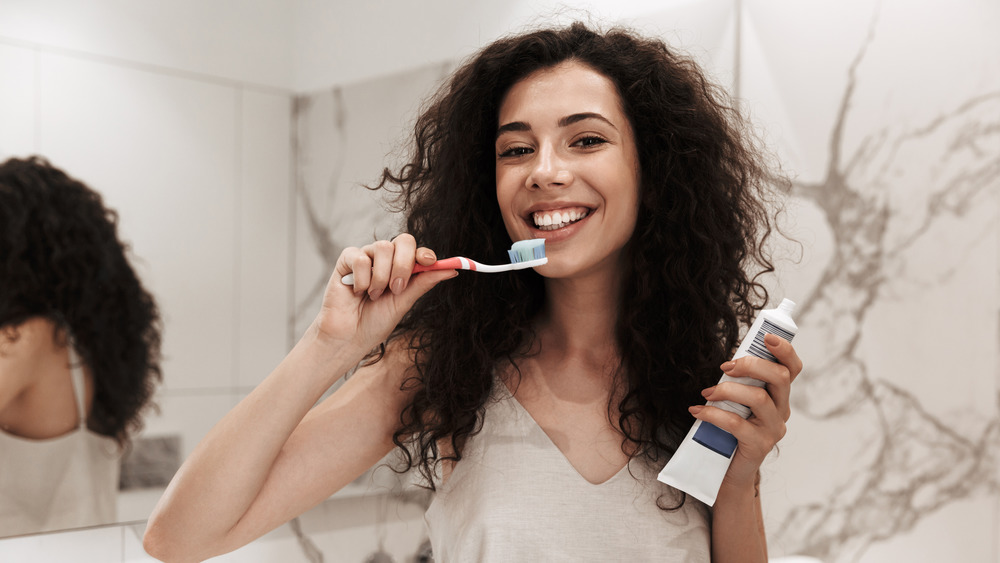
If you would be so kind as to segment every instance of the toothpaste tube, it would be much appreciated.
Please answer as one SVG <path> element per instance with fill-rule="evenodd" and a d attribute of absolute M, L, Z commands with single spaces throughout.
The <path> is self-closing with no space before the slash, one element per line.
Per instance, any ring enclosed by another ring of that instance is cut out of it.
<path fill-rule="evenodd" d="M 658 476 L 658 480 L 695 497 L 709 506 L 713 505 L 738 443 L 734 436 L 710 423 L 697 420 L 676 451 Z M 774 334 L 791 342 L 797 331 L 797 327 L 791 317 L 795 303 L 785 298 L 777 308 L 761 311 L 734 356 L 734 360 L 744 356 L 751 355 L 776 363 L 776 358 L 767 350 L 764 339 L 767 334 Z M 741 415 L 745 420 L 751 413 L 748 407 L 730 401 L 712 402 L 707 404 Z M 761 387 L 765 387 L 765 382 L 750 378 L 733 378 L 723 374 L 720 383 L 730 381 Z"/>

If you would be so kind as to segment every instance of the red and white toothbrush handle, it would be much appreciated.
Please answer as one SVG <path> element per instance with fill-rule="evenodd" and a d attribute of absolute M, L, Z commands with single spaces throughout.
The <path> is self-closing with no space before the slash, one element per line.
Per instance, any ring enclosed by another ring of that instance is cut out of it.
<path fill-rule="evenodd" d="M 440 270 L 459 269 L 476 271 L 478 263 L 463 257 L 452 257 L 436 261 L 430 265 L 425 266 L 420 264 L 415 264 L 412 273 L 417 273 L 425 271 Z M 345 285 L 354 285 L 354 274 L 350 273 L 342 277 L 342 283 Z"/>
<path fill-rule="evenodd" d="M 477 263 L 464 257 L 452 257 L 439 260 L 430 265 L 425 266 L 420 264 L 416 264 L 411 272 L 416 273 L 425 271 L 438 270 L 458 269 L 475 271 Z"/>

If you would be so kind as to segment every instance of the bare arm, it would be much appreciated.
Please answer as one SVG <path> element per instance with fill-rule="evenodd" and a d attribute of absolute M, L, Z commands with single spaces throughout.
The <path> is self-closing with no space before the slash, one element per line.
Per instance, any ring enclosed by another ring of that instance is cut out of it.
<path fill-rule="evenodd" d="M 151 516 L 144 543 L 148 553 L 167 561 L 202 560 L 240 547 L 315 505 L 365 471 L 392 448 L 391 437 L 399 411 L 393 405 L 404 400 L 386 360 L 356 373 L 338 391 L 311 412 L 309 408 L 336 379 L 335 373 L 346 371 L 351 359 L 334 353 L 326 357 L 322 346 L 307 335 L 276 370 L 206 436 L 175 476 Z M 303 375 L 324 374 L 308 381 Z"/>
<path fill-rule="evenodd" d="M 729 400 L 751 407 L 752 415 L 744 421 L 740 416 L 715 407 L 700 406 L 690 409 L 697 418 L 711 423 L 733 434 L 738 440 L 739 444 L 722 484 L 713 509 L 712 534 L 712 561 L 718 563 L 736 562 L 746 563 L 767 561 L 767 546 L 757 482 L 761 463 L 786 432 L 785 424 L 790 415 L 789 397 L 791 382 L 801 372 L 802 364 L 791 344 L 771 334 L 764 339 L 768 348 L 781 364 L 776 364 L 751 356 L 724 364 L 724 369 L 731 377 L 752 377 L 767 383 L 764 389 L 732 382 L 720 384 L 706 391 L 706 398 L 711 401 Z"/>
<path fill-rule="evenodd" d="M 712 561 L 720 563 L 727 562 L 767 562 L 766 538 L 760 499 L 754 487 L 728 487 L 724 484 L 720 491 L 713 509 L 712 528 Z"/>
<path fill-rule="evenodd" d="M 236 549 L 312 507 L 360 475 L 393 448 L 391 438 L 409 396 L 399 389 L 410 359 L 395 348 L 380 362 L 359 370 L 335 393 L 313 410 L 313 405 L 340 376 L 354 366 L 376 343 L 384 339 L 418 297 L 454 272 L 426 272 L 410 279 L 416 246 L 408 235 L 405 240 L 359 249 L 350 249 L 344 252 L 330 281 L 321 314 L 300 341 L 270 376 L 211 430 L 174 477 L 151 516 L 144 540 L 146 551 L 165 561 L 197 561 Z M 354 269 L 358 293 L 340 283 L 340 277 Z M 392 279 L 408 280 L 406 286 L 384 291 Z M 434 262 L 432 253 L 420 262 Z"/>

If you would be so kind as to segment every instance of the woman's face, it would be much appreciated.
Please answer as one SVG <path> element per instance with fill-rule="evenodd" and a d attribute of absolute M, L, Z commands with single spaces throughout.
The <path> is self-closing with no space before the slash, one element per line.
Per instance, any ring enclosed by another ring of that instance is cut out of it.
<path fill-rule="evenodd" d="M 537 270 L 546 277 L 559 278 L 581 276 L 604 270 L 618 271 L 622 249 L 634 231 L 638 209 L 639 161 L 633 133 L 614 84 L 609 78 L 580 62 L 569 61 L 530 74 L 513 86 L 501 103 L 496 144 L 496 180 L 497 198 L 506 228 L 513 241 L 543 237 L 549 262 Z"/>

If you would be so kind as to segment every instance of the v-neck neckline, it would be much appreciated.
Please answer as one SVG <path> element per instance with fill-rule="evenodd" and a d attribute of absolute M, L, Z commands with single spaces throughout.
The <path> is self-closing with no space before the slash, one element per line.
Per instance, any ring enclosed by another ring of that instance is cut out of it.
<path fill-rule="evenodd" d="M 583 482 L 590 486 L 597 487 L 605 486 L 620 478 L 621 475 L 628 472 L 631 461 L 631 457 L 626 463 L 607 479 L 598 483 L 593 482 L 586 478 L 569 459 L 537 421 L 534 417 L 520 402 L 502 379 L 498 375 L 495 378 L 495 384 L 500 386 L 504 399 L 511 401 L 517 411 L 526 416 L 534 430 L 544 436 L 545 440 L 574 474 Z"/>

